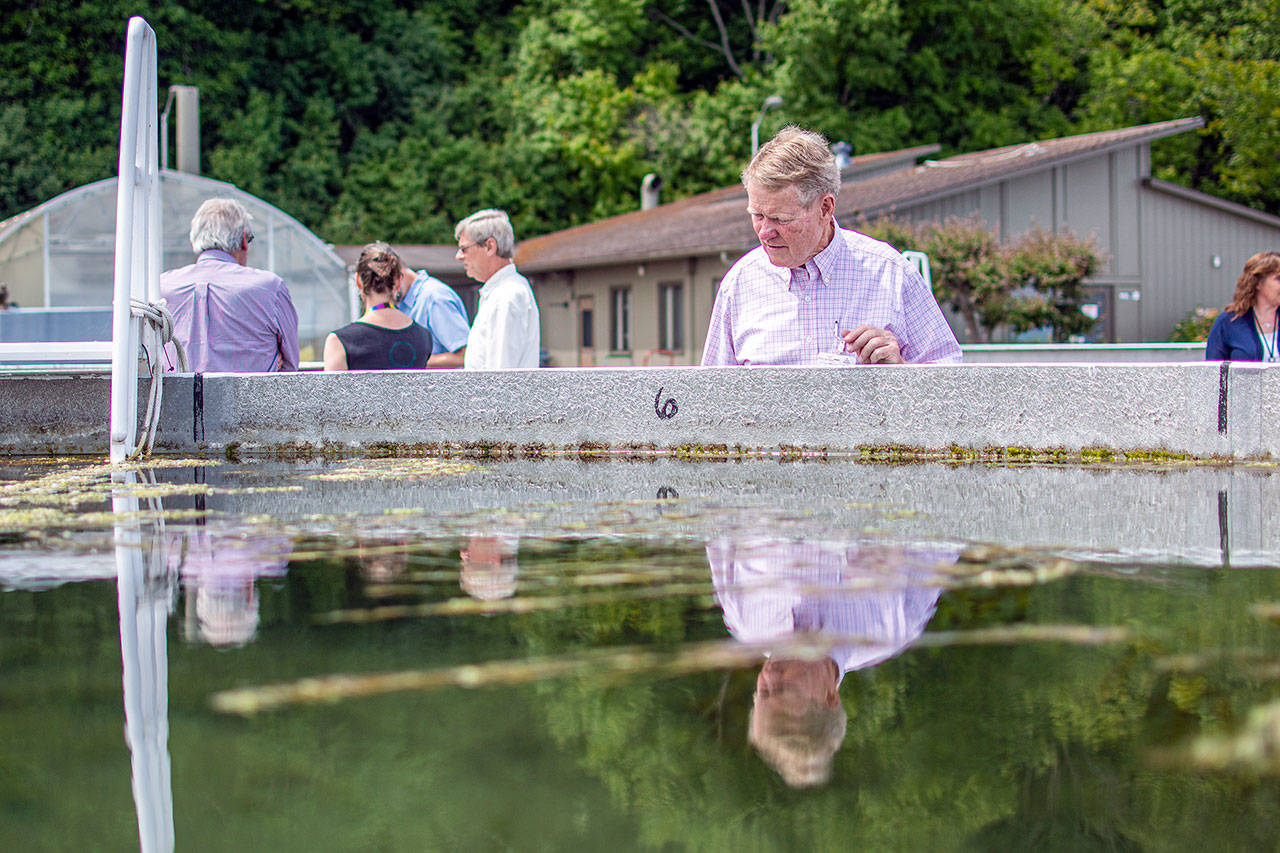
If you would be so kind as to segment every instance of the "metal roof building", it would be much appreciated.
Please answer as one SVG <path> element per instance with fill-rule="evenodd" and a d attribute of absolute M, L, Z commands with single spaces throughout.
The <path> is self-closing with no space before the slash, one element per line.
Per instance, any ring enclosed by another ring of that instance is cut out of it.
<path fill-rule="evenodd" d="M 846 227 L 861 217 L 893 216 L 918 223 L 977 213 L 1006 239 L 1038 227 L 1092 237 L 1105 258 L 1104 269 L 1090 281 L 1097 340 L 1123 342 L 1166 341 L 1174 324 L 1200 305 L 1218 307 L 1228 302 L 1245 259 L 1260 250 L 1280 246 L 1280 218 L 1152 178 L 1150 164 L 1150 143 L 1203 125 L 1198 117 L 1022 144 L 935 160 L 922 159 L 938 150 L 933 146 L 856 157 L 846 170 L 835 214 Z M 542 312 L 543 341 L 557 365 L 592 364 L 697 363 L 716 287 L 731 263 L 758 243 L 745 212 L 745 191 L 736 185 L 521 242 L 515 260 L 533 282 Z"/>

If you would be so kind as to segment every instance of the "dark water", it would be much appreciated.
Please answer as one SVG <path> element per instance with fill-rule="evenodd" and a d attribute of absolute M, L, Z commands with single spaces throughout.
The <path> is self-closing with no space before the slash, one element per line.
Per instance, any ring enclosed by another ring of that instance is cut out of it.
<path fill-rule="evenodd" d="M 845 849 L 906 850 L 1276 849 L 1280 844 L 1279 559 L 1272 534 L 1278 484 L 1270 469 L 1040 469 L 553 459 L 470 463 L 402 459 L 186 465 L 115 474 L 91 460 L 34 462 L 0 472 L 0 850 L 122 849 L 283 850 Z"/>

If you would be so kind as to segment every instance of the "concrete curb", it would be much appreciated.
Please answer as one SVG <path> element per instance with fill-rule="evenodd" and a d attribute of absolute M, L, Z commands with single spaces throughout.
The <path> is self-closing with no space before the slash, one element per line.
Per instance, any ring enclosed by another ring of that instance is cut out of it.
<path fill-rule="evenodd" d="M 331 373 L 172 375 L 164 378 L 164 405 L 155 451 L 178 454 L 354 452 L 447 452 L 477 455 L 535 456 L 551 453 L 661 452 L 687 456 L 795 453 L 971 457 L 1003 460 L 1070 454 L 1105 460 L 1109 453 L 1233 460 L 1266 460 L 1280 455 L 1280 433 L 1266 429 L 1280 417 L 1280 373 L 1260 364 L 1073 364 L 783 368 L 645 368 Z M 88 373 L 0 374 L 0 452 L 11 454 L 105 454 L 108 376 Z"/>

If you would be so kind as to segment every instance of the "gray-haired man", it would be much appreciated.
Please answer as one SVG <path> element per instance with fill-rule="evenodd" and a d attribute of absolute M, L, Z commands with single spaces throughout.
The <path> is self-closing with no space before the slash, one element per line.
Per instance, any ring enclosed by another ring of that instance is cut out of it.
<path fill-rule="evenodd" d="M 467 344 L 464 362 L 465 369 L 533 368 L 539 366 L 540 338 L 540 320 L 538 308 L 531 287 L 512 262 L 515 241 L 512 227 L 506 212 L 490 209 L 476 212 L 459 222 L 455 229 L 455 236 L 458 241 L 457 259 L 462 262 L 468 276 L 484 283 L 480 291 L 476 315 Z"/>
<path fill-rule="evenodd" d="M 192 372 L 255 372 L 288 371 L 299 369 L 298 315 L 283 280 L 273 273 L 246 266 L 247 254 L 254 237 L 251 227 L 252 217 L 242 204 L 230 198 L 213 198 L 200 205 L 191 222 L 190 243 L 198 258 L 194 264 L 164 273 L 160 279 L 160 292 L 174 318 L 174 335 L 186 347 Z"/>

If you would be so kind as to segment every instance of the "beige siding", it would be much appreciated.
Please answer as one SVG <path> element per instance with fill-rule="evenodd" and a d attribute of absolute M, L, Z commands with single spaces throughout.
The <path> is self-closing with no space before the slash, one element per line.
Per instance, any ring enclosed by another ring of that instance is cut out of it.
<path fill-rule="evenodd" d="M 695 364 L 700 361 L 713 301 L 715 284 L 736 258 L 721 262 L 718 256 L 641 264 L 626 264 L 577 270 L 572 274 L 545 274 L 535 277 L 534 286 L 541 312 L 543 345 L 550 353 L 553 366 L 575 366 L 579 364 L 579 327 L 578 300 L 585 296 L 594 297 L 593 323 L 596 365 L 643 365 L 647 356 L 651 365 L 666 365 L 669 358 L 652 353 L 659 348 L 659 297 L 661 284 L 682 284 L 684 348 L 670 359 L 673 364 Z M 630 288 L 631 346 L 626 351 L 611 350 L 612 291 L 617 288 Z"/>
<path fill-rule="evenodd" d="M 1107 158 L 1097 157 L 1064 166 L 1065 219 L 1061 224 L 1079 237 L 1094 237 L 1097 247 L 1109 256 L 1111 252 L 1111 215 L 1112 211 L 1110 170 Z M 1106 274 L 1112 273 L 1108 266 Z"/>
<path fill-rule="evenodd" d="M 1054 197 L 1053 174 L 1050 170 L 1006 182 L 1006 209 L 1003 234 L 1006 239 L 1013 239 L 1036 227 L 1051 229 L 1054 223 L 1053 201 Z"/>
<path fill-rule="evenodd" d="M 1259 251 L 1280 247 L 1280 228 L 1154 190 L 1143 189 L 1141 204 L 1145 220 L 1146 272 L 1141 304 L 1142 332 L 1146 340 L 1165 340 L 1175 324 L 1198 306 L 1221 307 L 1231 300 L 1236 280 L 1248 258 Z M 1220 266 L 1214 267 L 1214 256 L 1220 258 Z"/>
<path fill-rule="evenodd" d="M 571 299 L 571 285 L 572 277 L 569 273 L 530 277 L 539 309 L 541 346 L 548 351 L 552 366 L 576 366 L 578 362 L 576 343 L 576 311 Z"/>

